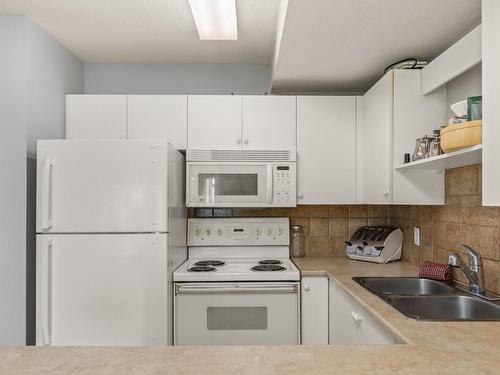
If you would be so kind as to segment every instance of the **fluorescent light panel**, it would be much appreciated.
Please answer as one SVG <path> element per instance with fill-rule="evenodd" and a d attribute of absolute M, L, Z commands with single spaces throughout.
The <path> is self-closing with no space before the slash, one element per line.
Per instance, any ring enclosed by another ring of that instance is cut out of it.
<path fill-rule="evenodd" d="M 238 40 L 237 27 L 236 0 L 189 0 L 191 9 L 199 35 L 200 40 Z"/>

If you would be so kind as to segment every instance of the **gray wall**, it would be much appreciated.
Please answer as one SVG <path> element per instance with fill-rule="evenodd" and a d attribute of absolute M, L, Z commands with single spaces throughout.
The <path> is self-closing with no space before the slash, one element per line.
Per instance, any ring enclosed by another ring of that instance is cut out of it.
<path fill-rule="evenodd" d="M 270 91 L 270 66 L 258 64 L 85 64 L 85 93 L 90 94 L 229 94 L 233 92 L 237 94 L 262 94 Z"/>
<path fill-rule="evenodd" d="M 64 138 L 64 107 L 65 103 L 64 94 L 78 94 L 84 92 L 84 66 L 82 62 L 61 45 L 50 35 L 32 21 L 28 21 L 28 85 L 27 89 L 28 113 L 28 151 L 30 155 L 36 154 L 36 140 L 41 139 L 53 139 Z"/>
<path fill-rule="evenodd" d="M 454 116 L 454 115 L 450 108 L 450 105 L 456 102 L 466 99 L 471 96 L 477 96 L 482 95 L 482 66 L 480 64 L 473 68 L 451 81 L 446 84 L 446 97 L 448 118 Z"/>
<path fill-rule="evenodd" d="M 23 345 L 26 341 L 26 306 L 30 307 L 28 323 L 28 342 L 32 342 L 33 328 L 33 275 L 29 275 L 27 286 L 26 265 L 32 267 L 34 259 L 27 259 L 26 254 L 34 254 L 34 248 L 26 249 L 27 242 L 33 246 L 33 233 L 29 233 L 26 228 L 28 221 L 32 232 L 33 217 L 26 216 L 27 182 L 27 155 L 35 152 L 36 138 L 62 138 L 64 134 L 64 93 L 83 93 L 84 65 L 43 30 L 26 17 L 18 16 L 0 16 L 0 169 L 1 173 L 0 181 L 0 345 Z M 33 216 L 34 209 L 27 211 Z"/>
<path fill-rule="evenodd" d="M 26 47 L 26 19 L 22 17 L 10 17 L 0 16 L 0 137 L 0 301 L 0 345 L 23 345 L 25 340 L 25 242 L 26 204 L 25 200 L 26 190 L 26 150 L 27 120 L 25 91 L 26 85 L 27 54 Z"/>

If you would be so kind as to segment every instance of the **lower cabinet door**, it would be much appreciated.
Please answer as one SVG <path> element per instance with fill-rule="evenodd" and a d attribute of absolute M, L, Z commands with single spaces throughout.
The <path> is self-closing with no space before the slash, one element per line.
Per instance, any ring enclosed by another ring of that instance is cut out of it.
<path fill-rule="evenodd" d="M 302 322 L 301 329 L 302 333 L 300 342 L 304 345 L 328 345 L 329 341 L 329 302 L 328 277 L 303 277 L 301 287 L 301 316 Z"/>
<path fill-rule="evenodd" d="M 355 304 L 351 297 L 343 290 L 337 286 L 333 286 L 332 295 L 333 293 L 332 310 L 331 316 L 332 324 L 332 337 L 330 343 L 334 345 L 350 345 L 359 344 L 360 340 L 358 332 L 358 326 L 353 318 L 353 313 L 355 313 L 357 309 Z"/>
<path fill-rule="evenodd" d="M 361 345 L 384 344 L 395 344 L 396 340 L 390 333 L 386 331 L 382 325 L 365 310 L 344 290 L 336 285 L 330 280 L 330 312 L 331 310 L 330 323 L 331 327 L 330 334 L 330 343 L 340 345 Z"/>

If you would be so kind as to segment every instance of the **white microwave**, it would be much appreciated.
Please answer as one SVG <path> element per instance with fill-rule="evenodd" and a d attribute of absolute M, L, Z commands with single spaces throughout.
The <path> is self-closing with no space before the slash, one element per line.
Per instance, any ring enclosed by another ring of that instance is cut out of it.
<path fill-rule="evenodd" d="M 188 161 L 186 171 L 186 198 L 188 207 L 296 207 L 296 161 L 210 161 L 206 162 L 200 161 Z"/>

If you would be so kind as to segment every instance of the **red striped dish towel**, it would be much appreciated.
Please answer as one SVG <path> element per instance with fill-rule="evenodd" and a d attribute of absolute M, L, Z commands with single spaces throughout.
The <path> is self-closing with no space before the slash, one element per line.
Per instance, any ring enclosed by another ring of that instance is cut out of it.
<path fill-rule="evenodd" d="M 436 280 L 449 281 L 453 279 L 453 271 L 451 266 L 445 264 L 441 264 L 429 262 L 424 262 L 424 264 L 420 267 L 418 275 L 421 278 L 432 279 Z"/>

